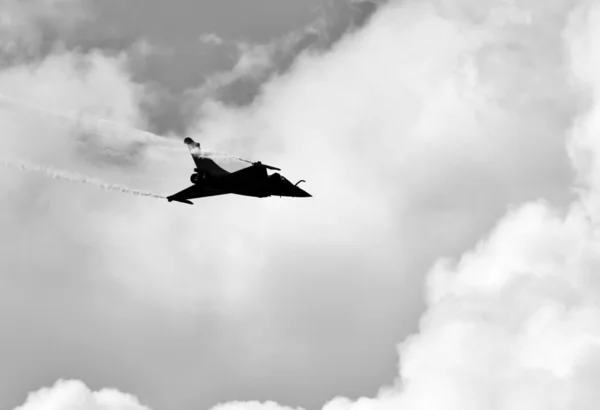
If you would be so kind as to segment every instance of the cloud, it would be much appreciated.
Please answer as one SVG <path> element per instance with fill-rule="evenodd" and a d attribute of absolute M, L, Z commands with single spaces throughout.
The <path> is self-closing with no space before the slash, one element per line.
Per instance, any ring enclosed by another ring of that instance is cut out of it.
<path fill-rule="evenodd" d="M 248 410 L 294 410 L 293 408 L 289 407 L 281 406 L 274 402 L 264 402 L 264 403 L 253 401 L 255 402 L 233 402 L 215 406 L 212 410 L 235 410 L 241 407 Z M 302 410 L 301 408 L 297 408 L 296 410 Z"/>
<path fill-rule="evenodd" d="M 36 159 L 46 164 L 51 159 L 54 166 L 65 167 L 78 162 L 82 164 L 97 163 L 104 160 L 113 162 L 135 154 L 129 151 L 141 142 L 134 134 L 119 132 L 119 127 L 110 127 L 110 121 L 121 123 L 144 126 L 144 119 L 139 109 L 139 103 L 144 98 L 142 89 L 130 80 L 126 71 L 127 54 L 123 53 L 115 56 L 96 52 L 82 55 L 70 52 L 60 52 L 52 55 L 34 65 L 16 66 L 0 71 L 0 97 L 4 114 L 1 118 L 5 132 L 12 134 L 0 142 L 4 154 L 25 158 Z M 103 118 L 109 121 L 89 121 L 90 116 Z M 111 157 L 111 151 L 116 157 Z"/>
<path fill-rule="evenodd" d="M 541 199 L 516 207 L 500 220 L 490 234 L 457 261 L 446 259 L 439 260 L 427 275 L 427 310 L 420 320 L 419 332 L 399 345 L 400 374 L 394 386 L 382 388 L 376 397 L 353 400 L 342 398 L 332 400 L 324 406 L 324 410 L 369 409 L 479 409 L 484 408 L 595 409 L 599 398 L 594 382 L 600 373 L 600 311 L 597 306 L 599 294 L 595 272 L 600 263 L 599 242 L 597 231 L 597 192 L 600 186 L 595 178 L 600 151 L 596 136 L 600 124 L 596 99 L 592 98 L 593 103 L 575 122 L 575 126 L 563 134 L 583 188 L 578 198 L 564 211 Z M 596 74 L 599 70 L 597 29 L 600 17 L 600 7 L 583 1 L 570 10 L 571 3 L 537 5 L 530 10 L 519 10 L 533 17 L 568 15 L 561 23 L 553 27 L 564 40 L 571 58 L 564 63 L 580 85 L 595 95 L 599 91 Z M 515 9 L 499 7 L 443 10 L 458 18 L 488 24 L 498 17 L 498 23 L 515 22 Z M 536 95 L 527 94 L 518 98 L 530 99 Z M 231 408 L 245 408 L 242 404 Z"/>
<path fill-rule="evenodd" d="M 37 56 L 47 44 L 50 38 L 55 39 L 88 17 L 88 1 L 60 0 L 34 0 L 30 1 L 8 0 L 1 0 L 0 5 L 0 53 L 2 57 L 4 66 L 12 61 L 16 61 Z"/>
<path fill-rule="evenodd" d="M 116 356 L 111 354 L 130 343 L 127 337 L 119 342 L 106 340 L 106 334 L 121 335 L 130 317 L 143 322 L 148 314 L 160 321 L 161 313 L 151 308 L 143 309 L 144 303 L 126 314 L 128 301 L 118 294 L 121 287 L 114 287 L 112 277 L 94 276 L 96 229 L 103 230 L 104 219 L 102 209 L 122 194 L 104 196 L 99 189 L 82 186 L 78 189 L 45 177 L 2 169 L 0 179 L 6 200 L 0 206 L 0 240 L 4 248 L 0 262 L 0 299 L 4 349 L 0 356 L 0 407 L 12 409 L 21 398 L 21 394 L 75 373 L 75 378 L 93 369 L 85 379 L 103 381 L 97 362 L 112 363 Z M 145 155 L 160 159 L 161 149 L 153 153 L 143 149 L 149 142 L 143 133 L 122 132 L 122 127 L 110 127 L 111 121 L 142 127 L 145 119 L 138 106 L 146 93 L 133 82 L 127 69 L 127 53 L 110 54 L 97 51 L 84 54 L 59 50 L 34 62 L 30 60 L 29 50 L 18 48 L 13 64 L 0 70 L 0 160 L 27 160 L 35 165 L 43 164 L 114 183 L 129 184 L 139 187 L 142 183 L 126 172 L 143 167 Z M 65 382 L 29 401 L 25 408 L 81 408 L 77 398 L 83 398 L 91 408 L 142 409 L 134 401 L 110 391 L 103 391 L 93 394 L 76 382 Z M 27 25 L 29 39 L 43 38 L 43 27 L 29 23 L 33 17 L 12 13 L 15 24 L 10 29 L 16 38 L 24 33 L 21 29 Z M 160 337 L 146 333 L 144 347 L 155 346 Z M 90 115 L 104 117 L 106 121 L 87 121 Z M 78 224 L 82 217 L 93 223 L 84 226 Z M 57 118 L 53 112 L 69 114 Z M 96 214 L 97 218 L 87 219 L 90 214 Z M 110 294 L 111 306 L 105 304 Z M 53 405 L 55 400 L 67 400 Z"/>
<path fill-rule="evenodd" d="M 251 104 L 256 96 L 260 94 L 261 88 L 269 79 L 287 71 L 299 55 L 310 52 L 314 53 L 323 52 L 329 49 L 345 35 L 363 27 L 383 2 L 356 0 L 358 1 L 327 2 L 319 8 L 319 16 L 306 26 L 266 42 L 231 41 L 227 42 L 220 38 L 210 34 L 201 37 L 201 41 L 208 44 L 234 47 L 236 57 L 233 67 L 208 75 L 201 86 L 192 92 L 188 91 L 186 106 L 195 106 L 210 98 L 232 105 L 243 106 Z"/>
<path fill-rule="evenodd" d="M 113 389 L 103 389 L 99 391 L 92 391 L 83 383 L 79 381 L 69 380 L 59 380 L 55 385 L 50 388 L 44 388 L 30 394 L 24 404 L 14 409 L 17 410 L 124 410 L 149 410 L 143 405 L 133 396 L 125 394 Z"/>
<path fill-rule="evenodd" d="M 216 34 L 214 33 L 205 33 L 200 36 L 199 39 L 200 42 L 206 44 L 218 46 L 223 44 L 224 40 Z"/>
<path fill-rule="evenodd" d="M 103 49 L 120 51 L 131 48 L 134 42 L 141 43 L 139 36 L 143 35 L 152 47 L 131 65 L 134 79 L 139 82 L 153 85 L 156 98 L 149 100 L 143 108 L 153 129 L 160 133 L 185 133 L 190 124 L 190 117 L 198 104 L 208 97 L 242 106 L 251 104 L 263 84 L 272 77 L 288 70 L 297 55 L 308 50 L 327 50 L 347 33 L 358 29 L 365 24 L 381 2 L 313 0 L 287 6 L 274 0 L 264 0 L 252 6 L 251 10 L 269 9 L 272 14 L 260 14 L 249 10 L 244 19 L 253 18 L 260 24 L 248 24 L 237 20 L 247 6 L 243 1 L 236 7 L 216 6 L 178 1 L 170 8 L 176 12 L 165 11 L 159 1 L 144 2 L 134 1 L 121 6 L 119 2 L 91 1 L 98 12 L 98 18 L 68 36 L 68 47 L 83 50 Z M 139 17 L 139 7 L 144 9 L 143 19 Z M 278 15 L 277 24 L 272 24 L 274 14 Z"/>
<path fill-rule="evenodd" d="M 290 179 L 304 178 L 314 199 L 303 201 L 225 197 L 203 200 L 195 207 L 185 207 L 60 184 L 23 175 L 1 174 L 8 198 L 2 203 L 0 239 L 10 250 L 0 262 L 2 316 L 6 315 L 8 353 L 2 360 L 0 398 L 67 376 L 135 392 L 154 408 L 198 408 L 233 399 L 315 408 L 338 394 L 352 397 L 329 402 L 328 409 L 405 405 L 409 408 L 432 408 L 440 397 L 448 407 L 466 399 L 483 407 L 499 381 L 479 372 L 488 365 L 533 388 L 537 379 L 508 353 L 529 353 L 533 338 L 528 313 L 553 298 L 578 305 L 578 288 L 569 291 L 557 273 L 573 262 L 569 250 L 587 260 L 592 254 L 579 253 L 590 234 L 584 223 L 588 214 L 575 205 L 568 219 L 559 216 L 573 199 L 565 137 L 589 100 L 572 87 L 569 64 L 575 61 L 579 77 L 597 72 L 581 50 L 594 50 L 583 28 L 595 25 L 568 24 L 581 39 L 568 59 L 561 49 L 569 2 L 524 5 L 432 2 L 392 2 L 375 13 L 364 28 L 344 37 L 328 52 L 304 53 L 287 72 L 268 81 L 250 106 L 240 107 L 213 100 L 202 105 L 191 134 L 206 147 L 281 166 Z M 186 153 L 168 153 L 148 147 L 132 151 L 118 162 L 106 158 L 106 148 L 127 151 L 133 145 L 128 134 L 82 136 L 80 129 L 53 126 L 48 120 L 12 109 L 0 117 L 3 152 L 9 155 L 28 155 L 39 162 L 165 195 L 186 186 L 193 164 Z M 63 53 L 48 58 L 38 65 L 15 67 L 0 74 L 0 91 L 55 109 L 80 110 L 132 125 L 145 124 L 139 106 L 147 90 L 134 85 L 120 55 Z M 557 211 L 540 202 L 512 212 L 483 245 L 457 264 L 438 264 L 431 273 L 426 312 L 419 334 L 402 346 L 399 384 L 357 401 L 350 399 L 374 391 L 395 374 L 393 345 L 415 331 L 415 318 L 423 307 L 421 292 L 424 273 L 440 255 L 460 255 L 494 226 L 510 204 L 517 204 L 545 197 Z M 571 323 L 588 322 L 586 313 L 551 313 L 539 323 L 560 323 L 537 331 L 546 336 L 559 335 L 565 343 L 558 357 L 543 372 L 543 386 L 555 387 L 554 372 L 581 352 L 577 341 L 564 336 Z M 587 169 L 594 169 L 587 129 L 594 122 L 584 122 L 568 151 L 577 164 L 589 157 Z M 508 404 L 539 397 L 511 386 Z M 583 386 L 591 380 L 593 368 L 576 373 Z M 475 273 L 489 271 L 490 286 Z M 43 383 L 26 377 L 26 373 L 43 375 Z M 589 187 L 593 177 L 577 168 Z M 247 406 L 241 402 L 223 405 L 228 409 Z M 480 382 L 475 393 L 467 382 Z M 492 355 L 509 357 L 501 364 Z M 31 362 L 30 372 L 17 371 Z M 537 292 L 532 302 L 525 296 Z"/>

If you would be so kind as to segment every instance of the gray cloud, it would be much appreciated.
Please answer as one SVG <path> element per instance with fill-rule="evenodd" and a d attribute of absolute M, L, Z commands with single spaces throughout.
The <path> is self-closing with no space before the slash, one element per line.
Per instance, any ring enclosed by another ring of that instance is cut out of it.
<path fill-rule="evenodd" d="M 0 56 L 2 57 L 1 66 L 4 67 L 25 61 L 38 59 L 51 52 L 57 40 L 71 32 L 79 24 L 87 20 L 89 3 L 85 1 L 61 0 L 33 0 L 29 1 L 1 0 L 0 5 Z"/>
<path fill-rule="evenodd" d="M 7 65 L 41 60 L 58 49 L 85 53 L 94 50 L 101 50 L 105 53 L 118 54 L 127 50 L 133 81 L 153 87 L 153 98 L 148 99 L 142 107 L 150 119 L 149 126 L 158 133 L 185 132 L 189 124 L 189 106 L 197 103 L 196 99 L 189 100 L 188 91 L 204 84 L 202 88 L 230 103 L 247 104 L 251 102 L 262 84 L 272 74 L 286 70 L 300 51 L 307 49 L 323 49 L 329 47 L 345 33 L 363 24 L 375 8 L 372 1 L 312 0 L 307 2 L 283 4 L 279 1 L 263 0 L 254 4 L 247 14 L 259 12 L 264 8 L 272 13 L 259 17 L 266 23 L 255 26 L 236 23 L 238 13 L 231 12 L 246 7 L 245 2 L 234 0 L 228 5 L 216 5 L 178 0 L 172 3 L 172 10 L 159 1 L 131 1 L 127 3 L 112 0 L 76 2 L 69 0 L 38 1 L 25 4 L 4 0 L 4 14 L 11 17 L 4 18 L 3 62 Z M 258 51 L 269 58 L 258 71 L 243 73 L 238 65 Z M 277 25 L 270 16 L 278 14 Z M 213 41 L 204 41 L 211 33 Z M 287 19 L 289 25 L 280 26 Z"/>
<path fill-rule="evenodd" d="M 299 55 L 306 52 L 323 52 L 331 47 L 345 35 L 363 26 L 377 9 L 377 3 L 373 1 L 354 1 L 350 2 L 334 2 L 324 5 L 318 18 L 305 27 L 274 39 L 267 43 L 257 43 L 235 42 L 238 56 L 236 63 L 231 70 L 219 72 L 208 77 L 200 89 L 192 93 L 192 99 L 187 104 L 194 106 L 209 98 L 218 100 L 227 104 L 243 106 L 250 104 L 259 93 L 262 86 L 268 79 L 284 72 L 289 69 Z"/>
<path fill-rule="evenodd" d="M 194 115 L 194 106 L 208 98 L 215 98 L 227 103 L 243 106 L 251 103 L 259 92 L 262 85 L 271 77 L 288 70 L 299 54 L 308 51 L 326 51 L 345 34 L 361 27 L 376 10 L 376 3 L 371 1 L 350 2 L 344 1 L 324 2 L 317 8 L 318 14 L 300 24 L 298 28 L 289 32 L 273 34 L 266 37 L 253 34 L 259 29 L 249 29 L 247 33 L 228 34 L 226 30 L 222 35 L 214 32 L 200 32 L 196 41 L 192 32 L 165 47 L 160 47 L 158 52 L 145 56 L 140 60 L 133 60 L 133 71 L 136 81 L 154 84 L 159 97 L 143 107 L 149 115 L 153 129 L 159 132 L 175 131 L 181 133 L 185 132 L 189 126 L 190 117 Z M 153 43 L 162 44 L 163 39 L 159 36 L 150 39 Z M 179 61 L 174 67 L 172 61 Z M 264 20 L 272 20 L 266 15 Z M 204 26 L 197 25 L 197 30 Z"/>

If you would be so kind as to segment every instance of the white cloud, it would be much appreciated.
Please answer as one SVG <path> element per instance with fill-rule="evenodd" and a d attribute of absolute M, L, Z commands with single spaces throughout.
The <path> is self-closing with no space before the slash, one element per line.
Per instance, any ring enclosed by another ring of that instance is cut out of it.
<path fill-rule="evenodd" d="M 205 33 L 200 36 L 199 39 L 200 42 L 205 44 L 216 45 L 214 46 L 222 45 L 225 41 L 219 36 L 215 33 Z"/>
<path fill-rule="evenodd" d="M 582 198 L 571 205 L 565 216 L 546 202 L 535 202 L 517 208 L 506 216 L 488 238 L 454 264 L 446 260 L 440 261 L 430 273 L 427 291 L 429 308 L 421 320 L 420 332 L 400 346 L 400 376 L 395 386 L 383 389 L 376 398 L 355 400 L 339 398 L 325 405 L 324 409 L 475 409 L 488 408 L 591 409 L 597 406 L 598 394 L 594 382 L 600 374 L 600 311 L 597 307 L 599 291 L 595 273 L 600 264 L 599 241 L 596 226 L 598 181 L 595 177 L 600 150 L 596 136 L 598 132 L 598 106 L 594 105 L 577 123 L 570 148 L 575 166 L 587 186 Z M 435 18 L 423 21 L 430 11 L 425 8 L 400 7 L 405 19 L 404 29 L 409 31 L 430 23 L 424 30 L 430 33 L 438 31 L 435 41 L 445 42 L 448 57 L 462 53 L 470 64 L 471 47 L 477 48 L 478 70 L 482 84 L 470 91 L 475 98 L 494 98 L 476 106 L 485 119 L 496 102 L 504 108 L 496 124 L 507 141 L 509 132 L 531 132 L 533 123 L 512 116 L 513 104 L 536 116 L 532 102 L 546 106 L 540 115 L 559 98 L 573 95 L 554 80 L 571 67 L 584 86 L 598 93 L 596 74 L 600 69 L 597 57 L 600 7 L 582 1 L 568 19 L 563 19 L 572 3 L 532 4 L 524 10 L 513 9 L 508 5 L 493 7 L 464 1 L 461 8 L 451 8 L 442 9 L 454 18 L 486 23 L 466 35 L 475 43 L 453 41 L 452 35 L 465 36 Z M 571 50 L 574 66 L 561 66 L 556 70 L 535 70 L 536 82 L 524 82 L 522 75 L 528 76 L 524 56 L 503 44 L 514 35 L 510 30 L 524 28 L 514 47 L 541 46 L 542 50 L 527 63 L 535 67 L 562 50 L 563 23 L 567 26 L 564 39 Z M 443 136 L 466 129 L 461 126 L 460 107 L 446 105 L 441 94 L 442 108 L 453 109 L 450 129 L 445 133 L 437 126 L 440 113 L 431 102 L 416 133 L 420 145 L 426 136 L 435 144 L 444 144 Z M 435 64 L 440 54 L 436 52 L 421 70 L 415 71 L 413 92 L 422 92 L 432 99 L 432 92 L 417 79 L 426 69 L 429 88 L 443 88 L 443 79 L 447 68 Z M 360 118 L 360 99 L 332 105 L 326 98 L 319 100 L 332 107 L 357 108 L 348 117 L 351 129 L 356 129 L 353 119 Z M 562 143 L 566 143 L 570 116 L 566 115 L 561 127 L 551 123 L 553 118 L 543 118 Z M 493 143 L 495 130 L 478 121 L 477 133 L 487 133 L 486 143 Z M 287 117 L 282 120 L 290 125 L 290 132 L 312 121 Z M 472 135 L 453 135 L 448 149 L 462 139 L 476 145 Z M 328 76 L 325 64 L 318 74 L 327 85 L 336 79 Z M 368 64 L 395 68 L 377 62 L 374 50 Z M 417 32 L 407 38 L 417 42 L 426 38 Z M 425 43 L 411 53 L 429 53 Z M 496 43 L 481 49 L 487 35 Z M 355 65 L 346 64 L 352 75 L 358 78 Z M 311 144 L 298 138 L 294 148 Z M 539 33 L 531 26 L 532 19 L 541 25 Z M 503 154 L 494 149 L 490 161 Z M 354 87 L 348 93 L 365 96 Z M 441 162 L 429 162 L 428 166 L 443 166 Z M 490 57 L 485 51 L 497 46 Z M 376 90 L 377 77 L 369 85 Z M 300 118 L 308 111 L 297 109 Z M 507 67 L 503 58 L 515 64 Z M 400 104 L 387 104 L 397 110 Z M 405 69 L 401 76 L 411 76 Z M 548 134 L 537 142 L 547 141 Z"/>
<path fill-rule="evenodd" d="M 135 141 L 130 133 L 120 132 L 118 127 L 111 127 L 95 121 L 88 121 L 89 115 L 127 124 L 143 126 L 144 121 L 139 109 L 139 102 L 143 94 L 142 88 L 137 86 L 129 79 L 125 66 L 127 59 L 125 54 L 111 56 L 98 52 L 82 55 L 66 52 L 50 55 L 40 63 L 23 66 L 14 66 L 0 72 L 0 122 L 7 137 L 0 141 L 4 159 L 14 157 L 35 160 L 58 167 L 69 167 L 79 163 L 86 169 L 89 156 L 102 155 L 102 150 L 110 149 L 122 153 Z"/>
<path fill-rule="evenodd" d="M 59 380 L 55 385 L 50 388 L 44 388 L 30 394 L 24 404 L 14 409 L 17 410 L 150 410 L 141 404 L 137 398 L 131 395 L 122 393 L 114 389 L 103 389 L 99 391 L 92 391 L 83 383 L 79 381 L 69 380 Z"/>
<path fill-rule="evenodd" d="M 291 72 L 269 83 L 255 105 L 248 109 L 233 109 L 211 101 L 202 106 L 198 136 L 216 149 L 255 159 L 260 154 L 267 163 L 284 164 L 291 178 L 307 179 L 306 189 L 316 196 L 312 203 L 298 205 L 299 212 L 291 220 L 284 214 L 270 230 L 276 252 L 287 256 L 285 240 L 291 236 L 296 250 L 303 256 L 300 271 L 314 272 L 313 280 L 327 278 L 340 283 L 358 281 L 366 287 L 371 281 L 396 286 L 400 278 L 416 281 L 413 264 L 426 255 L 457 252 L 474 240 L 482 228 L 504 212 L 505 204 L 543 196 L 563 202 L 569 177 L 563 138 L 577 109 L 578 97 L 561 78 L 565 64 L 552 45 L 559 32 L 548 34 L 541 29 L 526 31 L 520 48 L 514 49 L 515 33 L 496 24 L 477 26 L 443 18 L 425 4 L 395 3 L 381 11 L 364 30 L 343 40 L 331 53 L 301 58 Z M 341 255 L 355 255 L 355 269 L 341 267 Z M 286 269 L 282 257 L 269 262 L 280 269 Z M 313 250 L 310 245 L 321 241 L 329 245 Z M 271 291 L 272 296 L 286 290 L 283 286 Z M 523 24 L 520 18 L 513 26 L 518 31 Z M 364 268 L 376 276 L 364 276 Z"/>
<path fill-rule="evenodd" d="M 34 292 L 22 277 L 45 278 L 68 284 L 65 295 L 83 306 L 114 299 L 101 285 L 116 283 L 145 308 L 155 302 L 188 318 L 205 315 L 220 323 L 217 336 L 201 333 L 209 354 L 220 359 L 211 369 L 199 364 L 206 378 L 231 381 L 232 377 L 217 378 L 222 368 L 234 369 L 229 375 L 261 381 L 273 392 L 328 386 L 327 393 L 391 356 L 379 355 L 393 326 L 408 332 L 410 319 L 398 317 L 398 310 L 418 310 L 422 268 L 441 255 L 461 253 L 505 211 L 506 205 L 543 197 L 565 204 L 569 179 L 564 139 L 581 108 L 579 93 L 569 83 L 567 62 L 575 60 L 579 77 L 599 72 L 583 51 L 596 49 L 592 24 L 571 23 L 567 38 L 579 38 L 572 60 L 565 60 L 561 46 L 566 10 L 573 2 L 512 4 L 472 2 L 397 2 L 382 9 L 365 29 L 346 38 L 331 53 L 303 56 L 289 73 L 270 82 L 252 107 L 237 110 L 210 101 L 203 107 L 196 137 L 206 147 L 282 166 L 289 179 L 305 178 L 314 199 L 291 201 L 272 199 L 261 201 L 227 197 L 201 201 L 194 207 L 122 198 L 13 176 L 2 179 L 11 190 L 2 212 L 3 242 L 11 244 L 0 278 L 22 292 Z M 480 408 L 503 402 L 506 408 L 560 405 L 587 408 L 595 367 L 578 367 L 582 356 L 595 349 L 594 287 L 590 284 L 596 238 L 577 202 L 565 217 L 541 201 L 513 211 L 481 246 L 457 263 L 435 265 L 428 289 L 429 310 L 423 318 L 420 333 L 401 346 L 400 380 L 371 399 L 337 399 L 325 405 L 328 410 L 354 408 Z M 32 67 L 19 67 L 0 73 L 0 91 L 57 109 L 81 109 L 131 124 L 144 123 L 137 104 L 139 95 L 118 58 L 97 54 L 82 56 L 61 54 Z M 192 163 L 185 153 L 166 164 L 143 152 L 118 165 L 96 161 L 104 153 L 92 144 L 75 149 L 77 136 L 49 126 L 47 121 L 10 111 L 0 118 L 4 152 L 15 155 L 25 151 L 51 165 L 92 171 L 115 182 L 138 180 L 159 194 L 185 187 Z M 593 187 L 595 156 L 589 156 L 594 115 L 580 127 L 571 152 L 580 175 Z M 129 350 L 143 371 L 151 360 L 139 353 L 145 339 Z M 228 403 L 220 408 L 275 407 L 274 402 Z M 175 396 L 155 400 L 188 402 L 195 385 Z M 88 322 L 64 313 L 72 323 L 85 327 Z M 129 304 L 118 315 L 134 315 Z M 191 381 L 198 374 L 182 365 Z M 584 173 L 581 158 L 591 158 Z M 99 340 L 116 338 L 108 331 Z M 121 326 L 133 335 L 135 327 Z M 36 258 L 25 258 L 33 248 Z"/>
<path fill-rule="evenodd" d="M 302 410 L 301 408 L 293 409 L 295 408 L 285 406 L 281 406 L 274 402 L 265 402 L 263 403 L 254 401 L 252 402 L 234 402 L 218 405 L 213 408 L 213 410 L 236 410 L 241 407 L 246 410 Z"/>
<path fill-rule="evenodd" d="M 564 214 L 545 201 L 533 202 L 516 208 L 501 220 L 489 236 L 456 262 L 440 260 L 428 275 L 428 309 L 421 319 L 419 332 L 400 345 L 400 375 L 395 386 L 382 389 L 375 399 L 364 398 L 354 401 L 343 398 L 335 399 L 324 406 L 324 410 L 367 409 L 480 409 L 484 408 L 573 409 L 592 409 L 597 407 L 599 397 L 595 382 L 600 375 L 600 334 L 599 283 L 595 278 L 600 262 L 597 211 L 593 207 L 600 184 L 595 176 L 600 155 L 600 145 L 597 140 L 599 118 L 597 98 L 585 116 L 580 117 L 573 131 L 574 139 L 568 140 L 575 167 L 586 186 L 581 195 Z M 576 78 L 596 96 L 600 60 L 596 59 L 600 43 L 597 28 L 600 24 L 600 7 L 582 1 L 568 19 L 564 39 L 570 51 Z M 493 14 L 483 5 L 478 9 L 469 9 L 470 2 L 463 2 L 464 8 L 452 12 L 476 11 L 476 21 L 501 15 L 512 16 L 514 10 L 500 7 Z M 570 3 L 554 3 L 549 6 L 537 4 L 529 12 L 535 17 L 551 17 L 553 12 L 562 13 Z M 560 36 L 562 24 L 552 27 Z"/>

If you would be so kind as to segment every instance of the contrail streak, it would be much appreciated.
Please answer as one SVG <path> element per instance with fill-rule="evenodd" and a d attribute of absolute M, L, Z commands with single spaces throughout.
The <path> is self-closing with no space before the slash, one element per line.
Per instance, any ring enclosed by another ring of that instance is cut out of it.
<path fill-rule="evenodd" d="M 74 183 L 88 184 L 108 191 L 114 191 L 139 196 L 158 198 L 162 199 L 165 197 L 151 193 L 133 189 L 121 185 L 108 183 L 98 179 L 92 178 L 67 171 L 61 170 L 46 166 L 42 166 L 30 164 L 21 161 L 3 160 L 0 163 L 4 168 L 12 169 L 20 171 L 35 172 L 43 174 L 53 179 Z"/>
<path fill-rule="evenodd" d="M 178 142 L 171 139 L 160 136 L 150 132 L 126 126 L 107 119 L 100 118 L 74 111 L 62 113 L 47 109 L 34 106 L 5 95 L 0 93 L 0 99 L 7 103 L 38 115 L 46 116 L 51 118 L 65 121 L 72 125 L 79 125 L 83 127 L 100 130 L 105 134 L 115 133 L 115 131 L 120 132 L 141 142 L 145 142 L 159 145 L 165 148 L 180 150 L 184 149 L 175 146 Z"/>
<path fill-rule="evenodd" d="M 92 116 L 88 114 L 80 113 L 74 111 L 65 113 L 60 113 L 55 111 L 34 106 L 0 93 L 0 99 L 7 103 L 21 108 L 32 113 L 43 116 L 49 117 L 67 122 L 71 126 L 76 125 L 93 130 L 95 129 L 98 134 L 105 135 L 113 134 L 117 131 L 136 141 L 150 143 L 161 148 L 181 152 L 188 150 L 180 145 L 181 141 L 176 141 L 172 139 L 163 137 L 150 132 L 134 128 L 105 119 Z M 211 158 L 220 157 L 253 163 L 238 156 L 225 153 L 214 152 L 202 149 L 196 155 L 202 157 Z"/>

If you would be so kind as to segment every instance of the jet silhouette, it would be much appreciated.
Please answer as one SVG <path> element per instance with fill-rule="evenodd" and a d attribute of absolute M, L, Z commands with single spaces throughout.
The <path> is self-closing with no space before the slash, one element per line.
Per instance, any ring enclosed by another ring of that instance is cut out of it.
<path fill-rule="evenodd" d="M 228 172 L 215 163 L 211 158 L 201 157 L 200 144 L 187 137 L 184 142 L 188 147 L 196 166 L 190 179 L 193 185 L 167 198 L 168 202 L 175 201 L 189 204 L 193 204 L 190 199 L 229 194 L 234 194 L 262 198 L 271 196 L 302 197 L 312 197 L 307 192 L 298 187 L 299 182 L 306 182 L 302 180 L 294 184 L 278 173 L 268 174 L 266 169 L 280 171 L 280 169 L 257 162 L 252 163 L 249 167 L 233 172 Z"/>

